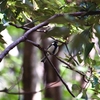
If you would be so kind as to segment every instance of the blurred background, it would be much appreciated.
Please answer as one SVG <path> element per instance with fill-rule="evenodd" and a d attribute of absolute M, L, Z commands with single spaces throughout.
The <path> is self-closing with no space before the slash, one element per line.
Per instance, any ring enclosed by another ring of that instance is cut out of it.
<path fill-rule="evenodd" d="M 47 48 L 53 41 L 58 40 L 59 49 L 56 55 L 50 55 L 48 60 L 45 63 L 41 62 L 42 59 L 45 55 L 43 51 L 38 48 L 27 41 L 22 42 L 20 43 L 8 53 L 6 57 L 4 57 L 0 64 L 0 100 L 100 100 L 100 86 L 99 82 L 100 72 L 100 59 L 99 61 L 100 53 L 100 40 L 99 42 L 100 36 L 100 1 L 98 0 L 48 0 L 50 1 L 42 0 L 0 0 L 0 54 L 11 44 L 14 42 L 26 32 L 35 26 L 46 20 L 52 16 L 56 14 L 62 14 L 50 20 L 48 25 L 45 25 L 28 35 L 28 39 L 33 42 L 44 48 L 45 51 Z M 70 90 L 76 98 L 73 97 L 69 91 Z M 63 82 L 68 85 L 67 89 Z M 55 73 L 54 67 L 57 71 Z M 53 66 L 49 63 L 52 62 Z"/>

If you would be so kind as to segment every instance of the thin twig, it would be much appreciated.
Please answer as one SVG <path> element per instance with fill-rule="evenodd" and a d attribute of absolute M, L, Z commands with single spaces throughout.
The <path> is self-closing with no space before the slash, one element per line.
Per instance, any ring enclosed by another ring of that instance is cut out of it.
<path fill-rule="evenodd" d="M 35 42 L 28 39 L 26 41 L 30 43 L 38 48 L 43 51 L 45 51 L 44 48 L 43 48 L 38 44 Z"/>
<path fill-rule="evenodd" d="M 78 73 L 83 76 L 85 76 L 85 74 L 83 72 L 79 71 L 72 67 L 73 66 L 69 63 L 64 61 L 58 57 L 54 55 L 53 56 L 57 58 L 55 59 L 57 59 L 69 67 L 65 67 L 72 70 Z"/>
<path fill-rule="evenodd" d="M 78 66 L 79 64 L 74 58 L 71 54 L 66 43 L 65 44 L 66 48 L 68 52 L 71 57 L 70 59 L 73 59 L 75 61 Z"/>
<path fill-rule="evenodd" d="M 68 86 L 63 80 L 61 76 L 60 76 L 58 71 L 54 65 L 53 64 L 45 53 L 44 51 L 44 54 L 50 64 L 59 78 L 60 80 L 61 81 L 68 91 L 72 96 L 73 97 L 75 98 L 75 96 L 70 90 Z"/>
<path fill-rule="evenodd" d="M 2 90 L 0 90 L 0 92 L 2 92 L 13 95 L 17 95 L 30 94 L 34 94 L 44 91 L 46 89 L 57 87 L 53 85 L 57 84 L 59 81 L 60 83 L 59 79 L 58 81 L 51 83 L 49 84 L 51 85 L 45 85 L 47 86 L 42 89 L 38 91 L 30 91 L 26 92 L 20 91 L 22 92 L 18 91 L 20 92 L 9 92 L 9 89 L 6 88 Z M 57 86 L 59 86 L 58 84 Z"/>
<path fill-rule="evenodd" d="M 17 28 L 20 28 L 25 30 L 29 30 L 30 28 L 23 26 L 19 26 L 15 24 L 11 23 L 8 23 L 11 25 Z"/>

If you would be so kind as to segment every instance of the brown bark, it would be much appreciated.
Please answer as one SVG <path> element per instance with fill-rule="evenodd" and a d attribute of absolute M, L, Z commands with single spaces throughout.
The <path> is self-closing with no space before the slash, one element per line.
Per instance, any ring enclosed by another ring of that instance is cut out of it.
<path fill-rule="evenodd" d="M 40 68 L 38 67 L 40 67 L 38 63 L 39 60 L 38 55 L 38 49 L 31 44 L 27 42 L 25 42 L 24 47 L 24 52 L 23 56 L 24 54 L 23 59 L 23 81 L 22 79 L 23 84 L 23 88 L 24 92 L 29 92 L 36 91 L 36 88 L 40 81 L 39 73 L 40 75 L 40 73 L 36 71 Z M 35 97 L 34 96 L 37 94 L 33 94 L 32 93 L 28 94 L 24 94 L 24 99 L 22 100 L 37 100 L 33 98 Z M 39 35 L 40 34 L 36 33 L 34 34 L 30 34 L 28 38 L 29 39 L 35 42 L 37 42 Z M 39 96 L 38 99 L 39 100 L 40 100 Z M 42 71 L 41 68 L 40 70 Z"/>

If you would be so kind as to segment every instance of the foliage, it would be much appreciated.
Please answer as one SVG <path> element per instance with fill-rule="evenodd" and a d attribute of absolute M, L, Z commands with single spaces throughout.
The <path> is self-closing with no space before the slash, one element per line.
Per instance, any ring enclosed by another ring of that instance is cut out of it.
<path fill-rule="evenodd" d="M 88 96 L 89 95 L 91 99 L 95 98 L 99 100 L 100 98 L 98 95 L 100 91 L 99 90 L 100 86 L 99 85 L 99 70 L 100 64 L 99 66 L 100 42 L 100 1 L 98 0 L 82 0 L 82 2 L 79 0 L 80 2 L 77 1 L 74 0 L 68 3 L 68 0 L 25 0 L 25 3 L 24 0 L 4 0 L 0 1 L 0 32 L 2 31 L 13 23 L 15 27 L 24 29 L 23 28 L 27 27 L 26 22 L 27 20 L 36 25 L 40 24 L 41 22 L 45 21 L 52 16 L 56 14 L 63 14 L 60 16 L 58 16 L 49 20 L 49 30 L 47 27 L 46 32 L 44 29 L 44 38 L 53 37 L 51 38 L 57 39 L 61 44 L 62 42 L 63 47 L 67 49 L 67 53 L 66 51 L 65 54 L 66 58 L 60 57 L 59 58 L 64 61 L 70 63 L 75 68 L 67 68 L 73 71 L 71 72 L 75 71 L 81 73 L 81 72 L 86 75 L 87 83 L 88 84 L 90 82 L 92 86 L 87 87 L 87 85 L 85 87 L 81 87 L 81 91 L 80 89 L 80 85 L 76 82 L 71 81 L 72 85 L 72 92 L 75 93 L 75 91 L 80 91 L 83 93 L 79 98 L 80 92 L 76 92 L 76 96 L 80 99 L 85 98 L 83 99 L 87 100 Z M 0 44 L 3 44 L 6 42 L 4 40 L 1 34 L 0 37 Z M 70 97 L 68 93 L 64 93 L 64 95 L 68 96 Z M 89 90 L 93 92 L 93 93 L 88 94 Z M 81 13 L 81 15 L 78 15 L 77 11 Z M 92 58 L 91 54 L 93 54 L 94 52 L 94 56 Z M 89 69 L 89 77 L 87 74 Z M 77 4 L 76 5 L 76 1 L 79 3 Z M 53 28 L 50 26 L 54 26 Z M 2 46 L 0 45 L 0 49 Z M 68 65 L 65 66 L 69 67 Z"/>

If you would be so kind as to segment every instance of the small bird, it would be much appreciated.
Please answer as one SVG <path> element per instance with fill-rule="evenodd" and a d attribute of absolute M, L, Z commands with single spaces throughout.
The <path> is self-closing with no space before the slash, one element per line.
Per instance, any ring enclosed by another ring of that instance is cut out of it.
<path fill-rule="evenodd" d="M 54 55 L 58 52 L 58 47 L 59 47 L 58 45 L 58 41 L 56 40 L 50 44 L 47 48 L 47 49 L 50 53 Z M 42 62 L 45 62 L 46 61 L 46 57 L 42 57 L 44 58 L 40 61 Z M 51 54 L 48 53 L 45 55 L 49 56 Z"/>

